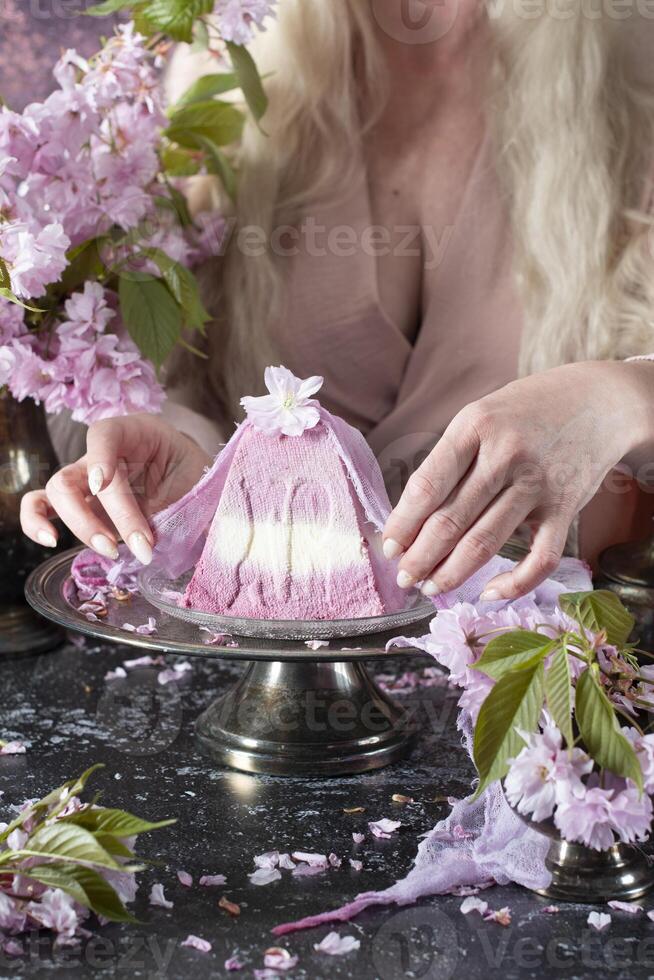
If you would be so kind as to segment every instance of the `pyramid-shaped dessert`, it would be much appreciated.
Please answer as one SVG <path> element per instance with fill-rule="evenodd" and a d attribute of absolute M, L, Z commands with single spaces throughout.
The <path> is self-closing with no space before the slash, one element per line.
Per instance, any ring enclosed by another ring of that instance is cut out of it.
<path fill-rule="evenodd" d="M 186 607 L 220 615 L 275 620 L 327 620 L 376 616 L 404 609 L 408 597 L 396 584 L 396 570 L 381 554 L 381 531 L 390 507 L 378 465 L 362 434 L 322 408 L 312 396 L 322 386 L 321 377 L 300 381 L 284 368 L 267 368 L 266 379 L 269 396 L 242 399 L 248 416 L 193 492 L 156 519 L 159 559 L 175 574 L 196 564 L 181 603 Z"/>

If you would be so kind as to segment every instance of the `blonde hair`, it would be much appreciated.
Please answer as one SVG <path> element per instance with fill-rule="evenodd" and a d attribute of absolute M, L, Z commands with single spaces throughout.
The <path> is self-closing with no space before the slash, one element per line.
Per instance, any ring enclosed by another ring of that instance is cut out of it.
<path fill-rule="evenodd" d="M 526 313 L 520 368 L 522 375 L 574 360 L 620 357 L 654 350 L 654 285 L 651 225 L 643 197 L 654 140 L 654 99 L 632 72 L 620 22 L 584 17 L 582 0 L 574 0 L 565 19 L 545 13 L 537 20 L 523 18 L 514 3 L 489 12 L 497 50 L 494 96 L 488 104 L 496 138 L 497 163 L 504 182 L 515 235 L 515 270 Z M 377 121 L 385 103 L 386 74 L 367 0 L 281 0 L 277 23 L 259 37 L 252 50 L 263 73 L 271 72 L 267 86 L 270 99 L 264 135 L 252 121 L 247 124 L 240 149 L 240 184 L 235 216 L 236 228 L 257 227 L 269 238 L 275 228 L 297 223 L 307 209 L 321 201 L 335 202 L 360 169 L 362 132 Z M 241 393 L 260 389 L 261 367 L 274 356 L 269 330 L 284 309 L 284 279 L 272 249 L 259 256 L 246 256 L 232 243 L 218 269 L 213 264 L 203 271 L 203 284 L 217 322 L 210 336 L 208 374 L 212 396 L 231 420 Z M 172 72 L 173 89 L 181 90 L 190 82 L 188 57 L 180 53 Z M 208 206 L 205 186 L 196 196 L 195 209 Z M 191 74 L 201 74 L 205 67 L 193 60 Z"/>

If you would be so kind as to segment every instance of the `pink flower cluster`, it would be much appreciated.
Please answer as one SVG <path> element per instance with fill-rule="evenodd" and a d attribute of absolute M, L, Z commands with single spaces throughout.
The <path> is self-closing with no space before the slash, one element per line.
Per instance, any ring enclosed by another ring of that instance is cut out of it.
<path fill-rule="evenodd" d="M 641 793 L 632 781 L 604 772 L 601 786 L 592 760 L 581 748 L 563 749 L 561 734 L 544 710 L 539 733 L 521 734 L 526 745 L 511 763 L 504 785 L 507 800 L 519 812 L 538 822 L 552 819 L 564 839 L 600 850 L 606 849 L 619 840 L 625 842 L 642 841 L 649 835 L 653 812 L 650 793 L 654 793 L 654 735 L 642 735 L 634 728 L 623 728 L 623 734 L 632 742 L 643 771 L 645 793 Z M 422 639 L 421 646 L 449 671 L 451 683 L 463 689 L 458 705 L 474 726 L 482 705 L 495 682 L 485 674 L 473 668 L 489 641 L 504 631 L 519 629 L 537 631 L 553 638 L 563 632 L 578 632 L 581 627 L 558 608 L 542 608 L 531 596 L 516 601 L 499 610 L 478 612 L 473 604 L 461 603 L 439 613 L 430 623 L 430 634 Z M 610 645 L 598 649 L 599 662 L 634 680 L 631 698 L 617 690 L 606 689 L 608 696 L 629 711 L 634 712 L 634 696 L 642 704 L 654 703 L 654 669 L 640 667 L 640 676 L 647 679 L 636 681 L 637 673 Z M 585 664 L 571 655 L 568 659 L 573 684 Z M 650 669 L 652 684 L 647 683 Z"/>
<path fill-rule="evenodd" d="M 14 940 L 4 938 L 43 928 L 49 929 L 57 933 L 57 945 L 71 945 L 78 942 L 77 936 L 82 932 L 81 923 L 90 915 L 89 910 L 76 902 L 69 894 L 58 888 L 50 888 L 36 881 L 17 874 L 5 875 L 0 885 L 0 948 L 11 955 L 21 955 L 24 951 L 21 945 Z M 134 873 L 98 869 L 117 893 L 123 903 L 133 902 L 136 894 L 136 881 Z M 29 845 L 29 834 L 35 829 L 33 819 L 29 814 L 20 827 L 15 828 L 0 846 L 0 851 L 12 850 L 17 851 Z M 53 820 L 66 816 L 81 809 L 83 805 L 77 797 L 71 796 L 63 810 Z M 25 858 L 25 868 L 47 863 L 49 858 Z M 29 811 L 33 801 L 27 801 L 21 808 L 21 812 Z M 6 830 L 8 824 L 0 822 L 0 832 Z M 131 847 L 134 839 L 129 837 L 125 843 Z"/>
<path fill-rule="evenodd" d="M 29 305 L 50 311 L 38 321 L 25 322 L 25 310 L 0 297 L 0 380 L 18 401 L 31 396 L 53 414 L 67 408 L 76 420 L 88 423 L 110 416 L 159 410 L 164 396 L 152 366 L 143 356 L 121 323 L 116 295 L 104 284 L 129 250 L 146 246 L 163 250 L 169 258 L 184 265 L 203 259 L 221 244 L 215 217 L 202 219 L 197 229 L 184 230 L 172 209 L 160 206 L 169 193 L 161 174 L 159 151 L 166 119 L 163 109 L 158 56 L 149 51 L 143 38 L 130 25 L 122 26 L 95 57 L 87 61 L 68 49 L 53 70 L 59 87 L 44 102 L 28 105 L 22 114 L 0 107 L 0 255 L 6 264 L 13 293 Z M 71 295 L 51 294 L 78 249 L 94 239 L 101 239 L 102 272 L 89 272 L 89 282 L 82 277 Z M 107 238 L 132 234 L 134 244 L 112 251 Z"/>
<path fill-rule="evenodd" d="M 642 764 L 645 781 L 645 791 L 642 795 L 632 781 L 605 773 L 601 787 L 598 774 L 593 772 L 593 762 L 580 748 L 562 749 L 561 733 L 552 726 L 546 726 L 543 732 L 524 736 L 526 745 L 513 762 L 505 781 L 505 792 L 508 800 L 518 811 L 538 821 L 552 819 L 564 839 L 598 850 L 609 849 L 617 839 L 623 842 L 643 841 L 648 837 L 652 818 L 652 803 L 649 795 L 654 789 L 654 735 L 641 735 L 634 729 L 623 729 L 623 734 L 632 741 Z"/>
<path fill-rule="evenodd" d="M 240 45 L 249 43 L 252 39 L 254 25 L 262 29 L 265 19 L 269 16 L 274 16 L 274 3 L 269 0 L 217 0 L 214 11 L 220 34 L 223 39 Z"/>

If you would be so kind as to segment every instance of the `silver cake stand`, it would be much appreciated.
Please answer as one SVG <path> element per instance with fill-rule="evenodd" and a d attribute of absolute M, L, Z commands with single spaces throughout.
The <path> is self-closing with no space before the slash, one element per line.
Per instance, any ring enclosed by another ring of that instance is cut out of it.
<path fill-rule="evenodd" d="M 107 617 L 92 623 L 66 600 L 64 590 L 70 579 L 70 565 L 78 549 L 53 556 L 33 572 L 26 583 L 26 599 L 39 614 L 61 626 L 101 640 L 142 648 L 148 651 L 247 663 L 244 674 L 232 689 L 212 703 L 196 721 L 196 736 L 203 751 L 214 761 L 242 771 L 286 776 L 355 774 L 380 768 L 401 759 L 408 751 L 416 731 L 404 712 L 378 687 L 365 669 L 366 660 L 389 659 L 419 650 L 406 649 L 385 652 L 386 642 L 399 633 L 415 637 L 426 634 L 430 616 L 403 629 L 331 640 L 329 647 L 311 651 L 303 641 L 233 636 L 237 646 L 207 645 L 197 625 L 166 614 L 138 594 L 125 603 L 110 599 Z M 157 632 L 149 636 L 123 630 L 125 622 L 137 627 L 151 616 L 157 618 Z"/>

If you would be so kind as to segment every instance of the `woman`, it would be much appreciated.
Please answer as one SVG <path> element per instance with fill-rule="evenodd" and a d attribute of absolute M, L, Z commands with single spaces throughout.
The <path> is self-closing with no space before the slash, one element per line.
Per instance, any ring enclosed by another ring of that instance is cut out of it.
<path fill-rule="evenodd" d="M 185 360 L 172 372 L 166 421 L 144 416 L 103 422 L 88 429 L 87 453 L 23 502 L 23 526 L 28 536 L 54 546 L 56 513 L 81 540 L 107 555 L 115 554 L 118 533 L 145 564 L 154 543 L 145 516 L 178 497 L 195 482 L 236 416 L 239 395 L 257 390 L 263 363 L 282 362 L 299 375 L 324 374 L 326 406 L 362 428 L 381 462 L 396 506 L 385 529 L 385 554 L 400 558 L 399 583 L 408 588 L 418 581 L 430 596 L 456 587 L 490 558 L 522 524 L 534 533 L 530 552 L 512 571 L 489 583 L 485 596 L 511 598 L 529 591 L 554 569 L 573 523 L 617 464 L 637 472 L 654 458 L 654 363 L 626 358 L 654 351 L 654 236 L 650 214 L 654 145 L 654 85 L 640 75 L 638 48 L 654 31 L 641 6 L 626 18 L 579 0 L 546 10 L 497 3 L 487 9 L 474 0 L 281 0 L 278 23 L 260 38 L 259 65 L 269 76 L 270 106 L 263 133 L 250 124 L 243 139 L 237 222 L 224 258 L 202 274 L 216 319 L 208 344 L 209 361 Z M 623 481 L 603 496 L 600 517 L 605 531 L 633 514 L 633 495 Z M 205 65 L 179 52 L 171 86 L 182 90 Z M 194 206 L 207 207 L 206 187 L 197 187 Z"/>

